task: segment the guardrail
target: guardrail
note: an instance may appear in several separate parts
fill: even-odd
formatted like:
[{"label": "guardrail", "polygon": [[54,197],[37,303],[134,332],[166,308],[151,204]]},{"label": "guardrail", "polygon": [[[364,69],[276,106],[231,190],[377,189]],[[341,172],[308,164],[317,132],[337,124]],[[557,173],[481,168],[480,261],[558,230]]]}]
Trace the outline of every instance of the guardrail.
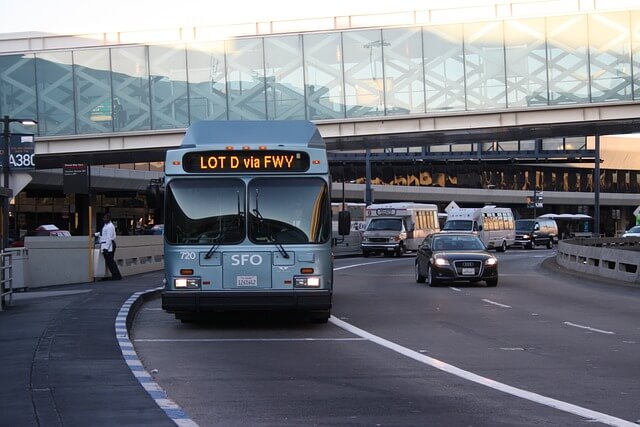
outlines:
[{"label": "guardrail", "polygon": [[2,252],[0,255],[0,311],[2,311],[6,304],[6,298],[8,295],[8,305],[12,304],[13,285],[12,262],[12,253]]},{"label": "guardrail", "polygon": [[558,264],[565,268],[581,272],[631,283],[640,283],[640,238],[578,238],[559,241],[556,260]]}]

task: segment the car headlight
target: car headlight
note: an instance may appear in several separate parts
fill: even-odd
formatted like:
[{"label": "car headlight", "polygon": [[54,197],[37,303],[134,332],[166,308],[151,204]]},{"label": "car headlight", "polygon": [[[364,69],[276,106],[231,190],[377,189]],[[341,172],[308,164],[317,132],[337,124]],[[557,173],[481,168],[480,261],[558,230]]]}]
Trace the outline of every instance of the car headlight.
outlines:
[{"label": "car headlight", "polygon": [[494,257],[490,257],[485,260],[485,265],[492,266],[497,264],[497,259]]},{"label": "car headlight", "polygon": [[529,239],[531,236],[528,234],[524,234],[523,237],[525,239]]},{"label": "car headlight", "polygon": [[443,258],[435,258],[434,261],[435,264],[439,266],[451,265],[447,259]]}]

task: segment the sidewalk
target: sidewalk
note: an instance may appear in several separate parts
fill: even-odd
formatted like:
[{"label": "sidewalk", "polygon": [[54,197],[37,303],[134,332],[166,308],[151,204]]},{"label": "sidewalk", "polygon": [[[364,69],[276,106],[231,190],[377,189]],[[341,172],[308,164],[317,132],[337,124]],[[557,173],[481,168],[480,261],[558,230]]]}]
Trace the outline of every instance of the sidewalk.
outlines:
[{"label": "sidewalk", "polygon": [[136,379],[123,358],[114,329],[117,314],[123,303],[135,292],[158,287],[161,282],[161,272],[124,277],[121,281],[91,283],[43,288],[13,294],[13,304],[0,313],[0,426],[171,426],[175,425],[158,406]]}]

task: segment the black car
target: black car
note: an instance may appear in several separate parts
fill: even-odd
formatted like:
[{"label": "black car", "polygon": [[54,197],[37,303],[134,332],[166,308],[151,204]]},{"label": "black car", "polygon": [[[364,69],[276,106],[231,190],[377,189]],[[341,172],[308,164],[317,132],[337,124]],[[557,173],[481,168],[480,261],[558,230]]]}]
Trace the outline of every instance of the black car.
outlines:
[{"label": "black car", "polygon": [[516,236],[514,246],[521,246],[525,248],[532,249],[537,246],[544,245],[549,249],[553,248],[553,244],[558,240],[558,227],[556,221],[551,219],[536,218],[538,219],[526,219],[516,220]]},{"label": "black car", "polygon": [[488,286],[493,287],[497,286],[498,278],[497,258],[488,253],[487,249],[478,236],[470,233],[462,233],[448,232],[446,233],[435,233],[425,238],[418,249],[415,262],[415,274],[416,282],[421,283],[426,282],[430,286],[435,286],[440,283],[451,282],[472,282],[485,281]]}]

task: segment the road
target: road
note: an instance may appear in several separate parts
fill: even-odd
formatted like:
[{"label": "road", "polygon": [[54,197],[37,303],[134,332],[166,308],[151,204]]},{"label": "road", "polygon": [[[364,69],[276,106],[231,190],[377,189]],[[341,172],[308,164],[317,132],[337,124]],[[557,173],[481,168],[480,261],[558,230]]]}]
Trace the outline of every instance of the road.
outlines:
[{"label": "road", "polygon": [[459,285],[430,288],[413,279],[413,255],[400,258],[349,258],[336,260],[334,309],[329,325],[313,325],[283,316],[219,317],[202,324],[182,324],[161,310],[159,300],[144,304],[130,333],[138,356],[159,385],[198,425],[432,425],[436,426],[633,425],[640,420],[640,292],[638,288],[566,274],[542,266],[543,261],[554,254],[554,250],[511,250],[499,255],[500,280],[496,289],[478,285]]}]

